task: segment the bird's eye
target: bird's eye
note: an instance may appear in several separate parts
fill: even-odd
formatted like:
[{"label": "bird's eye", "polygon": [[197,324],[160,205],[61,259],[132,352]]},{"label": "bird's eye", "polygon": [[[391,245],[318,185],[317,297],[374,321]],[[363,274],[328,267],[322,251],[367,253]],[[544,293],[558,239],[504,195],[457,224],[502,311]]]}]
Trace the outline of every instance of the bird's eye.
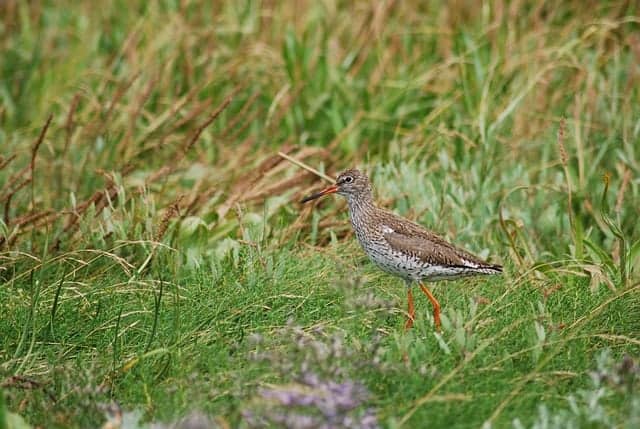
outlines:
[{"label": "bird's eye", "polygon": [[343,182],[346,183],[352,183],[353,181],[353,177],[349,176],[348,176],[344,178]]}]

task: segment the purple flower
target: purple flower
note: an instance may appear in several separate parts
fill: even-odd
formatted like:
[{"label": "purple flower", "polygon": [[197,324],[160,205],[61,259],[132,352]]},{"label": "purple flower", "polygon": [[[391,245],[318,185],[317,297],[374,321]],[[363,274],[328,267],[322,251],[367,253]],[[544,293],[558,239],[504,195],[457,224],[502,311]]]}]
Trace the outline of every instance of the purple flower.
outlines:
[{"label": "purple flower", "polygon": [[277,334],[272,342],[268,337],[252,338],[249,342],[254,348],[250,354],[252,360],[264,362],[284,380],[290,383],[260,388],[250,410],[242,413],[246,426],[253,428],[280,427],[294,429],[330,429],[349,428],[374,429],[379,427],[374,410],[367,407],[368,393],[366,386],[348,377],[353,369],[381,369],[382,336],[376,333],[368,343],[347,344],[343,332],[328,334],[320,325],[306,331],[290,321]]},{"label": "purple flower", "polygon": [[379,427],[373,409],[368,409],[363,413],[356,410],[363,405],[368,395],[367,390],[362,384],[349,380],[339,383],[332,380],[323,380],[316,373],[305,372],[298,383],[270,388],[261,389],[260,394],[263,399],[272,402],[275,406],[264,411],[262,420],[256,419],[254,413],[245,413],[245,420],[251,427],[259,427],[268,426],[267,422],[293,429],[316,428],[354,428],[371,429]]}]

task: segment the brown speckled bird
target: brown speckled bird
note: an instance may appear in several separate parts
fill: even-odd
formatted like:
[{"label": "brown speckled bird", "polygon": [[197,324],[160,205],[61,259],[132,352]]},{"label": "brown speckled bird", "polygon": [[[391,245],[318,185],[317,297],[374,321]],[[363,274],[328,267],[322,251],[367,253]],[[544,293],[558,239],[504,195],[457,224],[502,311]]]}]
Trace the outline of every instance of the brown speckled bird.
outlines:
[{"label": "brown speckled bird", "polygon": [[491,264],[449,243],[434,233],[413,222],[378,207],[374,204],[372,190],[368,177],[357,169],[344,170],[338,177],[335,184],[317,193],[303,199],[302,204],[328,194],[337,193],[347,198],[351,222],[357,238],[362,247],[372,261],[383,270],[404,279],[407,284],[408,294],[408,318],[405,325],[405,330],[412,327],[415,315],[414,302],[411,287],[413,283],[417,283],[433,305],[433,315],[436,328],[440,328],[440,304],[423,282],[457,279],[466,276],[499,274],[503,271],[500,265]]}]

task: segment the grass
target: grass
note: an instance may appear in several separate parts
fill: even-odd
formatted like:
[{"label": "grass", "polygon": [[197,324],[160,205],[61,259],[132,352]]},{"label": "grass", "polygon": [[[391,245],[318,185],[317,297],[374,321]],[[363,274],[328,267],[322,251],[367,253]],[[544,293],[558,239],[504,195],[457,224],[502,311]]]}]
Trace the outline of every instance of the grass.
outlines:
[{"label": "grass", "polygon": [[[200,412],[220,426],[283,425],[279,417],[331,419],[316,393],[330,384],[363,386],[367,393],[338,414],[362,425],[370,411],[382,427],[632,427],[639,423],[640,284],[636,267],[640,262],[639,208],[640,12],[634,2],[483,2],[360,2],[125,2],[109,0],[99,8],[80,2],[2,2],[0,81],[0,311],[0,427],[132,427]],[[403,333],[405,293],[402,281],[381,273],[367,261],[350,231],[344,200],[328,198],[314,206],[295,202],[324,183],[318,177],[285,158],[290,158],[330,175],[350,166],[364,167],[371,176],[380,203],[439,232],[452,241],[506,266],[503,277],[470,279],[433,286],[443,308],[443,331],[435,334],[428,300],[418,297],[418,319],[411,333]],[[304,397],[308,389],[317,406],[280,403],[273,395],[290,394],[294,403]],[[319,378],[314,388],[302,379],[310,374]]]}]

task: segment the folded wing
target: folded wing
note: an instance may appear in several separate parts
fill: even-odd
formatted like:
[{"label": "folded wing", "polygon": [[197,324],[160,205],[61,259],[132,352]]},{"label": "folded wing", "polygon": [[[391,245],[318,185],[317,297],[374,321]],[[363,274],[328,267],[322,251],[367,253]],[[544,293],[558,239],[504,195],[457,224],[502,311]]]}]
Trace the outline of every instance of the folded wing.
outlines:
[{"label": "folded wing", "polygon": [[457,267],[472,270],[470,271],[485,274],[494,274],[502,271],[502,267],[498,265],[490,264],[467,252],[452,245],[436,235],[425,230],[420,231],[414,230],[409,232],[397,231],[388,227],[383,235],[385,239],[391,247],[396,250],[415,257],[427,264],[446,267]]}]

